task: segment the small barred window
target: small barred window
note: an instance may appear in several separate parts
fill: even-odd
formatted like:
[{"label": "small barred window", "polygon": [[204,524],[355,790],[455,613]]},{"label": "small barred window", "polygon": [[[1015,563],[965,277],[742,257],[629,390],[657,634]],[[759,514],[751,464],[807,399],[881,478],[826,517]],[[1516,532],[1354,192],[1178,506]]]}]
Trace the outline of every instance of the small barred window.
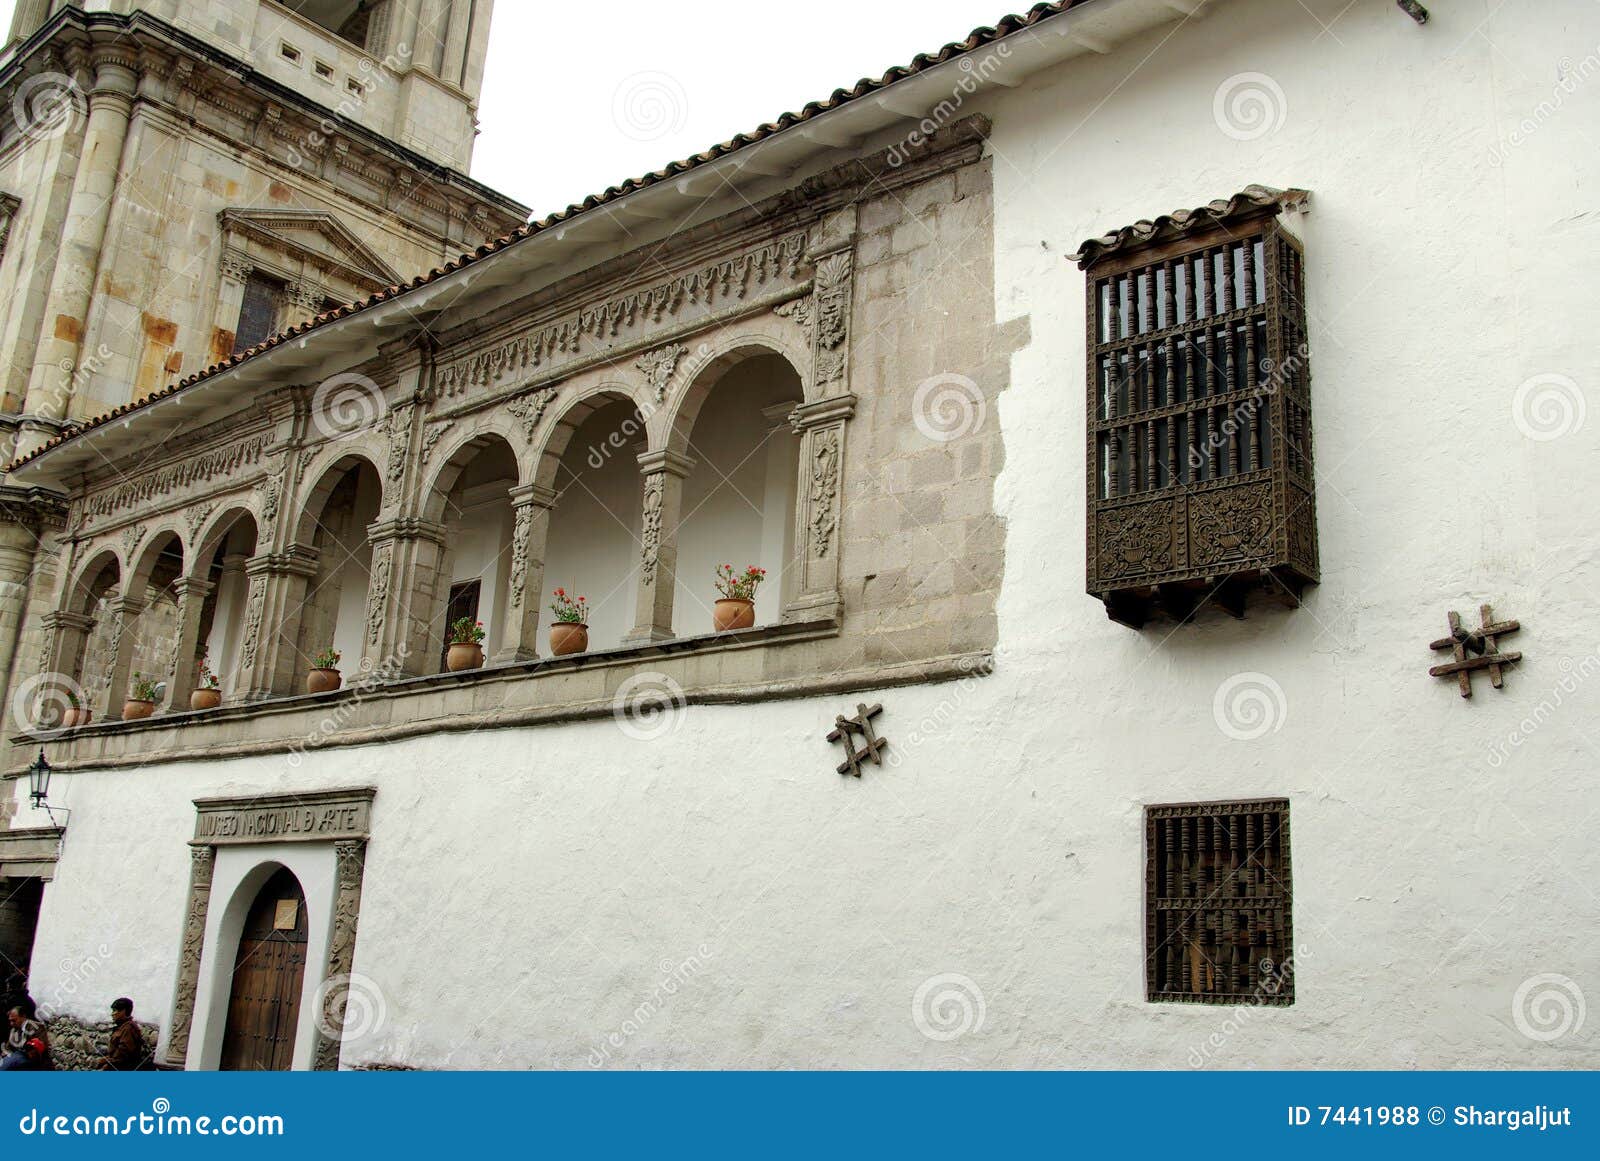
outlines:
[{"label": "small barred window", "polygon": [[1138,628],[1154,613],[1184,620],[1208,597],[1240,615],[1246,591],[1262,587],[1289,604],[1297,603],[1302,587],[1317,580],[1303,248],[1283,222],[1283,210],[1303,208],[1307,194],[1252,188],[1229,200],[1147,222],[1084,244],[1077,257],[1088,279],[1088,591],[1105,602],[1110,617]]},{"label": "small barred window", "polygon": [[1282,799],[1250,802],[1149,806],[1146,811],[1146,992],[1148,1001],[1290,1005],[1294,994],[1289,803]]}]

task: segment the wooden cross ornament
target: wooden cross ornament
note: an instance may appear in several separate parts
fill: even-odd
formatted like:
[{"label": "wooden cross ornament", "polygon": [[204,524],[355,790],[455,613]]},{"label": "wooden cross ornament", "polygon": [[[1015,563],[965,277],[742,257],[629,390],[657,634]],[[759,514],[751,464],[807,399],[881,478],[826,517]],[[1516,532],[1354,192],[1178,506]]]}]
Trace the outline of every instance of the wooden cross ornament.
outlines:
[{"label": "wooden cross ornament", "polygon": [[1491,605],[1485,604],[1480,607],[1480,627],[1476,630],[1464,629],[1458,614],[1452,611],[1448,615],[1449,636],[1432,642],[1430,648],[1437,650],[1448,649],[1453,650],[1453,661],[1429,668],[1430,675],[1440,677],[1453,675],[1457,677],[1461,698],[1472,697],[1471,675],[1475,670],[1488,669],[1493,688],[1503,688],[1504,667],[1521,660],[1521,652],[1499,652],[1497,638],[1520,630],[1520,623],[1515,620],[1494,622]]},{"label": "wooden cross ornament", "polygon": [[[856,718],[848,719],[841,715],[836,716],[836,727],[825,736],[829,742],[843,741],[846,749],[846,759],[836,767],[838,774],[861,777],[861,762],[866,759],[877,765],[882,765],[880,754],[888,745],[888,740],[875,736],[871,719],[883,711],[880,703],[869,706],[858,702]],[[863,739],[862,747],[858,750],[853,737],[859,734]]]}]

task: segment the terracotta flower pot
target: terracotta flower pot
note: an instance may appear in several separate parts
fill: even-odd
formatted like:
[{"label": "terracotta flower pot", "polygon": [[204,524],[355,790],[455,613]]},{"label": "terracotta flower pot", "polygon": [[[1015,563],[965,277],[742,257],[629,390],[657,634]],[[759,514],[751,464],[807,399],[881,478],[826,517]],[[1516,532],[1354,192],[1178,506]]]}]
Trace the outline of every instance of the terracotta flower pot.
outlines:
[{"label": "terracotta flower pot", "polygon": [[446,663],[448,671],[455,672],[482,667],[484,660],[484,652],[481,644],[454,642],[449,644]]},{"label": "terracotta flower pot", "polygon": [[308,672],[306,686],[309,693],[315,694],[329,692],[339,689],[342,684],[342,675],[338,669],[314,668]]},{"label": "terracotta flower pot", "polygon": [[130,698],[125,700],[122,712],[122,720],[136,720],[148,718],[155,712],[156,702],[149,700]]},{"label": "terracotta flower pot", "polygon": [[549,637],[552,656],[561,656],[586,651],[588,643],[588,627],[584,624],[569,622],[555,622],[550,627]]},{"label": "terracotta flower pot", "polygon": [[63,711],[63,715],[60,728],[72,728],[82,724],[87,724],[90,711],[74,707],[69,707]]},{"label": "terracotta flower pot", "polygon": [[193,690],[190,697],[191,709],[197,711],[217,708],[221,702],[220,690],[215,688],[204,687]]},{"label": "terracotta flower pot", "polygon": [[714,629],[719,632],[753,627],[755,621],[754,604],[752,600],[733,598],[720,598],[715,601],[713,617]]}]

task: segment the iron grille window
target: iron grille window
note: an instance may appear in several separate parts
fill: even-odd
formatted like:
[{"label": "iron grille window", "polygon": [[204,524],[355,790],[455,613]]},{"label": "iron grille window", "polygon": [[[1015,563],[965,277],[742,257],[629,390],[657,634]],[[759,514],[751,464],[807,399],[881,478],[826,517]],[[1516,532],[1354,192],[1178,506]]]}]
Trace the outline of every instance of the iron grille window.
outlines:
[{"label": "iron grille window", "polygon": [[239,352],[255,346],[276,332],[279,306],[283,296],[283,284],[277,280],[252,272],[246,279],[239,318],[235,333],[234,352]]},{"label": "iron grille window", "polygon": [[1088,591],[1105,601],[1111,618],[1137,627],[1157,611],[1184,620],[1209,596],[1239,615],[1249,588],[1265,587],[1292,604],[1317,576],[1303,249],[1282,218],[1285,207],[1303,208],[1307,194],[1253,187],[1233,199],[1134,226],[1083,245],[1077,258],[1088,280]]},{"label": "iron grille window", "polygon": [[1146,811],[1146,990],[1148,1001],[1272,1004],[1293,1003],[1293,978],[1289,806],[1287,799],[1250,802],[1149,806]]}]

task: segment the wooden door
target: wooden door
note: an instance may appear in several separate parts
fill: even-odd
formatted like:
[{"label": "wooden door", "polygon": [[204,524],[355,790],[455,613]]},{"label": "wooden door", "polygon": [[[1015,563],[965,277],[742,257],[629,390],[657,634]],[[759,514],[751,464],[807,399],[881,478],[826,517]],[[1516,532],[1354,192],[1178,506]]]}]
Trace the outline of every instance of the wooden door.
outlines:
[{"label": "wooden door", "polygon": [[262,886],[247,916],[237,950],[219,1068],[223,1070],[288,1070],[291,1066],[305,969],[307,934],[304,893],[293,873],[282,867]]}]

